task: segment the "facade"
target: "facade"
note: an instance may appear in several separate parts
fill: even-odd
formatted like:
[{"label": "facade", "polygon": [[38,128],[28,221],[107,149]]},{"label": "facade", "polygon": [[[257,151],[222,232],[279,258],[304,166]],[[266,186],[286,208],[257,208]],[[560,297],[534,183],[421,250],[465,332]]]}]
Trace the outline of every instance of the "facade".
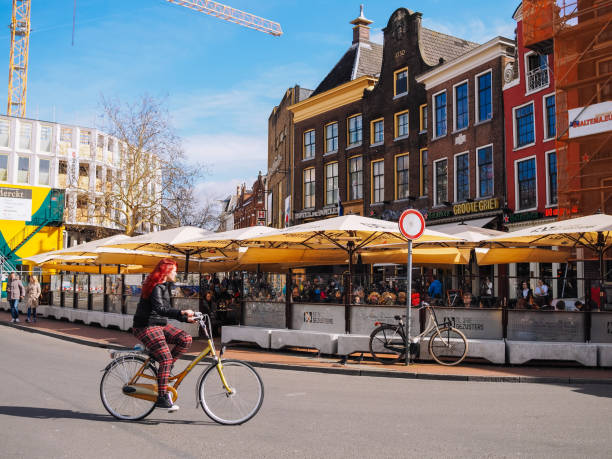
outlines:
[{"label": "facade", "polygon": [[353,44],[309,98],[291,107],[295,121],[294,174],[294,218],[296,223],[337,214],[341,208],[345,214],[352,213],[391,220],[397,219],[403,210],[410,207],[425,208],[429,207],[429,198],[423,188],[427,181],[427,162],[423,163],[421,154],[427,145],[426,127],[427,109],[424,85],[416,83],[417,76],[474,48],[478,45],[421,27],[421,14],[400,7],[393,14],[384,30],[384,45],[380,46],[369,39],[369,21],[362,15],[353,21]]},{"label": "facade", "polygon": [[292,156],[294,141],[293,113],[287,108],[307,98],[312,94],[312,90],[306,89],[297,85],[286,90],[280,104],[275,106],[268,120],[268,170],[267,174],[268,180],[267,215],[269,227],[282,228],[290,224],[291,218],[290,212],[291,204],[293,160]]},{"label": "facade", "polygon": [[262,176],[260,172],[251,190],[247,190],[245,185],[242,186],[236,202],[233,219],[234,223],[233,229],[238,229],[253,226],[266,226],[266,177]]},{"label": "facade", "polygon": [[421,150],[421,158],[431,172],[422,175],[430,178],[423,186],[423,194],[430,197],[430,207],[424,210],[429,226],[461,221],[474,226],[488,226],[498,230],[503,222],[501,215],[506,202],[504,164],[504,111],[502,85],[504,68],[514,60],[514,41],[503,37],[497,37],[447,63],[417,77],[416,81],[425,85],[429,110],[427,122],[427,148]]},{"label": "facade", "polygon": [[221,209],[219,217],[219,227],[217,228],[217,232],[221,232],[228,231],[234,229],[234,213],[238,199],[240,195],[240,187],[237,187],[236,193],[228,196],[224,200],[220,201]]},{"label": "facade", "polygon": [[[0,116],[0,185],[10,185],[36,187],[61,190],[64,205],[63,220],[65,231],[64,246],[70,246],[96,238],[120,232],[121,228],[114,222],[102,201],[105,191],[120,173],[121,147],[117,139],[96,129],[15,117]],[[152,193],[159,192],[153,183],[148,190]],[[153,229],[146,225],[142,230],[147,231]]]}]

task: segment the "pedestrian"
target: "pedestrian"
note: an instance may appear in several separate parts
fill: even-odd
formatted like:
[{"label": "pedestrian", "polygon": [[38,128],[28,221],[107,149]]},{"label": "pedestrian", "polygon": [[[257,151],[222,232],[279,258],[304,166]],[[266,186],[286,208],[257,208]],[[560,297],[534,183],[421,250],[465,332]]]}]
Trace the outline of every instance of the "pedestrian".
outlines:
[{"label": "pedestrian", "polygon": [[26,289],[26,293],[27,315],[26,322],[37,322],[37,307],[38,306],[41,294],[41,287],[39,282],[37,276],[31,276],[30,282]]},{"label": "pedestrian", "polygon": [[436,298],[438,299],[442,297],[442,284],[436,276],[431,283],[428,290],[428,293],[431,298]]},{"label": "pedestrian", "polygon": [[[170,413],[179,409],[173,402],[172,397],[167,390],[168,380],[172,367],[179,356],[189,348],[192,342],[191,336],[182,330],[167,323],[166,316],[183,322],[193,322],[194,311],[190,310],[180,310],[171,308],[170,294],[173,284],[176,279],[177,264],[174,260],[165,258],[161,260],[154,269],[152,273],[148,275],[143,284],[141,296],[133,320],[133,334],[148,348],[151,355],[159,364],[157,373],[158,389],[158,397],[155,407],[166,408]],[[175,344],[171,351],[168,344]]]},{"label": "pedestrian", "polygon": [[11,272],[8,280],[6,290],[11,312],[12,319],[11,322],[14,323],[19,322],[19,308],[18,310],[19,301],[24,299],[25,293],[25,289],[21,281],[15,272]]}]

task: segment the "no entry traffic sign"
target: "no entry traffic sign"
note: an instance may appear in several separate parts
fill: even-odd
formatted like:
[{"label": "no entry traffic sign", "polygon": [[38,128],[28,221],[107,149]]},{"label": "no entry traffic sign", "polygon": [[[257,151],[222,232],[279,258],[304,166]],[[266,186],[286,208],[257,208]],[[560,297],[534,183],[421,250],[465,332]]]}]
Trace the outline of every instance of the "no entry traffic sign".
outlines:
[{"label": "no entry traffic sign", "polygon": [[408,240],[415,240],[422,236],[425,228],[425,221],[423,215],[418,211],[414,209],[406,209],[401,215],[399,219],[399,230]]}]

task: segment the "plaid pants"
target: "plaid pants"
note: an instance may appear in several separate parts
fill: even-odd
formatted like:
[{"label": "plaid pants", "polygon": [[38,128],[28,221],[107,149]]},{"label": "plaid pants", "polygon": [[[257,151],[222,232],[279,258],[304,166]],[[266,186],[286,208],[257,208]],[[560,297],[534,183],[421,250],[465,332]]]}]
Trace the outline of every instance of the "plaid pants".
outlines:
[{"label": "plaid pants", "polygon": [[[159,364],[157,377],[158,381],[158,394],[161,396],[165,395],[172,365],[183,352],[191,346],[192,338],[185,332],[169,324],[165,326],[152,326],[144,328],[134,328],[132,333],[149,349],[151,355]],[[170,350],[168,344],[174,344],[173,350]]]}]

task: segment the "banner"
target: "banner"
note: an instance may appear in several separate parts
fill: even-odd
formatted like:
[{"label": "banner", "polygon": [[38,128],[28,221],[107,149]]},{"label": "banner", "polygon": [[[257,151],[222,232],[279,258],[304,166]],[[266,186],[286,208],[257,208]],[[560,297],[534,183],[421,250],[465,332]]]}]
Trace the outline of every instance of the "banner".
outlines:
[{"label": "banner", "polygon": [[601,103],[569,110],[569,120],[570,124],[569,133],[569,137],[572,138],[595,134],[603,132],[612,131],[612,101],[607,101]]},{"label": "banner", "polygon": [[1,187],[0,190],[0,220],[6,220],[29,221],[32,217],[32,189],[12,188]]}]

